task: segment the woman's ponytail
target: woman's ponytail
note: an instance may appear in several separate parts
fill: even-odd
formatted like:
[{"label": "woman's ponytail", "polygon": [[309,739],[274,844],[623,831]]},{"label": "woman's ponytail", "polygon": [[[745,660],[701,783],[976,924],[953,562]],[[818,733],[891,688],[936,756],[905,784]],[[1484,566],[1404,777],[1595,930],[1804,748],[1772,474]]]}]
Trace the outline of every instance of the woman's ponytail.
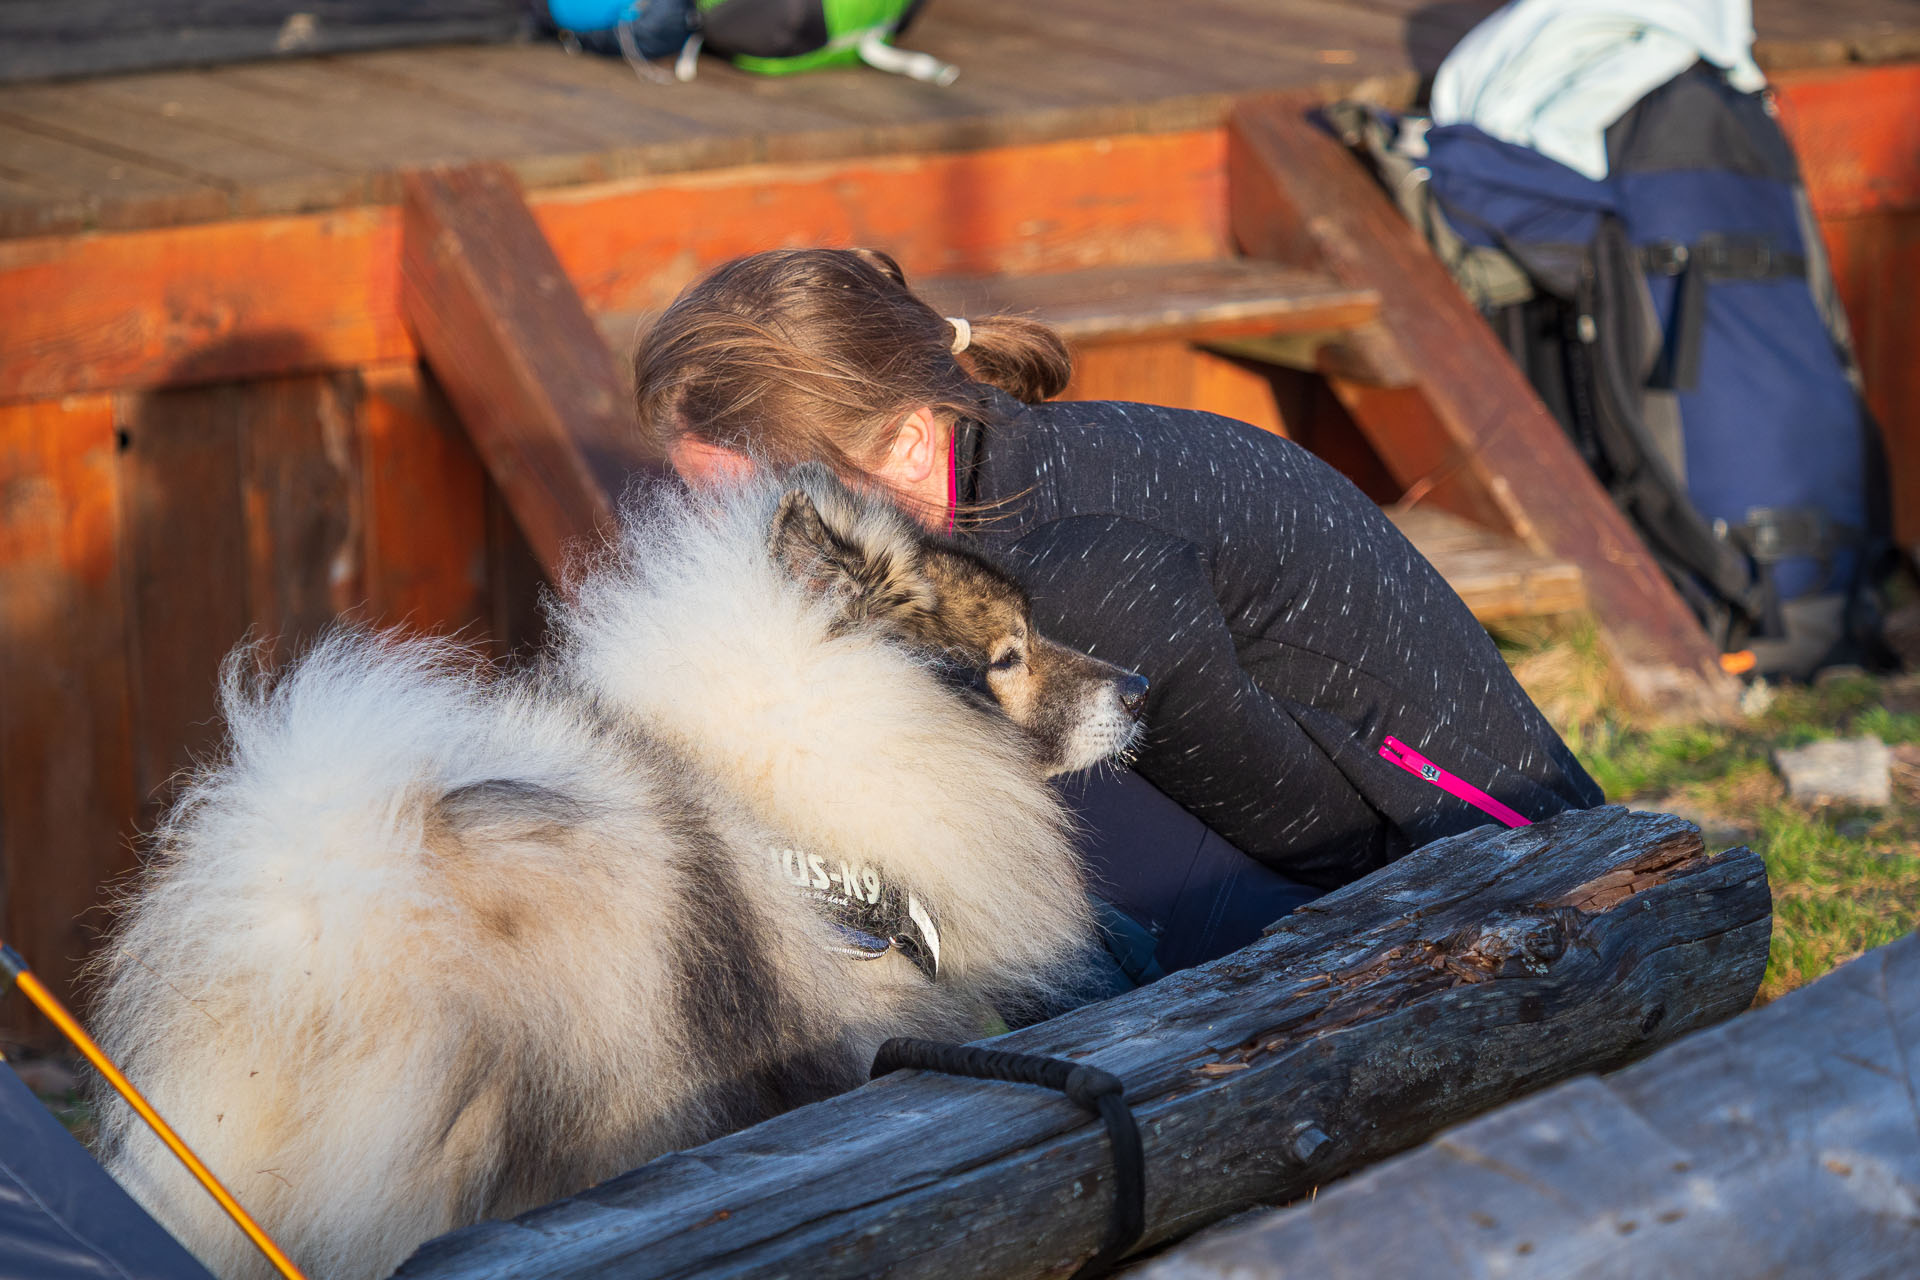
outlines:
[{"label": "woman's ponytail", "polygon": [[967,345],[956,358],[975,380],[990,384],[1026,403],[1041,403],[1064,391],[1071,376],[1071,359],[1063,340],[1048,326],[1031,318],[1004,314],[971,320]]}]

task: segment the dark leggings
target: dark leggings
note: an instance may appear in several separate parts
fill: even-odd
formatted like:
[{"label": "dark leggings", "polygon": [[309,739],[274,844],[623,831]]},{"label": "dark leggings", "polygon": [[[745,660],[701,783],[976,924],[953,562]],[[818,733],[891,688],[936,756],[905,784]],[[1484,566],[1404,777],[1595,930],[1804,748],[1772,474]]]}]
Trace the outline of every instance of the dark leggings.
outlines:
[{"label": "dark leggings", "polygon": [[1084,829],[1080,842],[1112,967],[1105,996],[1229,953],[1257,939],[1264,928],[1323,892],[1289,879],[1244,854],[1130,769],[1099,768],[1056,780],[1056,786]]}]

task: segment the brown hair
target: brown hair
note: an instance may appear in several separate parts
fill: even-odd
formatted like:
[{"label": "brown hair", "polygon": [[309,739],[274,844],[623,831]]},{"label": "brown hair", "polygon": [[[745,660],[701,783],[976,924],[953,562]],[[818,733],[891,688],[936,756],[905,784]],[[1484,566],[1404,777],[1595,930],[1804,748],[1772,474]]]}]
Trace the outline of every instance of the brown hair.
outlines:
[{"label": "brown hair", "polygon": [[964,350],[955,355],[956,327],[910,290],[901,269],[890,256],[874,250],[786,249],[748,255],[722,265],[688,287],[640,338],[634,358],[638,419],[647,441],[663,455],[685,436],[787,465],[814,459],[851,478],[861,476],[884,451],[901,416],[924,404],[946,421],[985,415],[985,383],[1032,404],[1056,395],[1064,388],[1072,367],[1064,344],[1052,330],[1029,318],[1002,315],[971,320]]}]

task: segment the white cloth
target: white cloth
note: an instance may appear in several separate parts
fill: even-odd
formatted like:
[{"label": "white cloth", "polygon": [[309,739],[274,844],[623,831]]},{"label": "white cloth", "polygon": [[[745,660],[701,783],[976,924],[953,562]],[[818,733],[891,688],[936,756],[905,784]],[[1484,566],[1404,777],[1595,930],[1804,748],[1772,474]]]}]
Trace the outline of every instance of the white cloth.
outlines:
[{"label": "white cloth", "polygon": [[1471,123],[1496,138],[1533,149],[1598,181],[1609,172],[1603,132],[1638,100],[1701,58],[1727,71],[1732,85],[1744,92],[1757,92],[1766,82],[1751,55],[1753,36],[1751,0],[1514,0],[1472,29],[1438,68],[1430,99],[1435,124]]}]

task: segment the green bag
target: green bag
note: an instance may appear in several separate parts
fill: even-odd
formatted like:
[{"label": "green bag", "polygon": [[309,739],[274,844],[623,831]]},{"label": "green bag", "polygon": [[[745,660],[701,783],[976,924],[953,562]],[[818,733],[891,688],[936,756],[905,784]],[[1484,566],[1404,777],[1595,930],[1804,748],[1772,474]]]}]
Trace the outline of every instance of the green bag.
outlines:
[{"label": "green bag", "polygon": [[951,84],[958,69],[926,54],[900,50],[893,43],[923,8],[926,0],[696,0],[705,48],[727,57],[743,70],[768,75],[785,75],[819,68],[860,64],[940,85]]}]

